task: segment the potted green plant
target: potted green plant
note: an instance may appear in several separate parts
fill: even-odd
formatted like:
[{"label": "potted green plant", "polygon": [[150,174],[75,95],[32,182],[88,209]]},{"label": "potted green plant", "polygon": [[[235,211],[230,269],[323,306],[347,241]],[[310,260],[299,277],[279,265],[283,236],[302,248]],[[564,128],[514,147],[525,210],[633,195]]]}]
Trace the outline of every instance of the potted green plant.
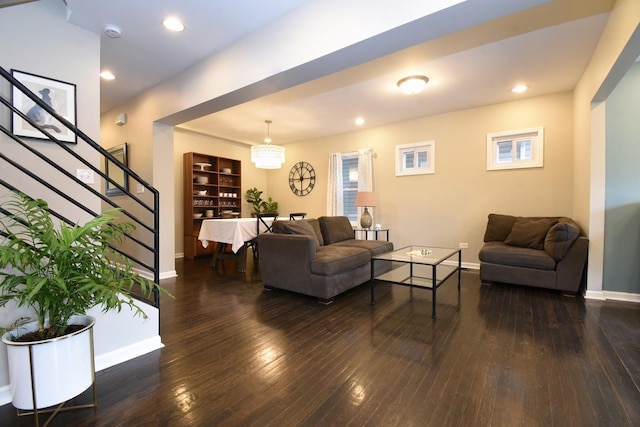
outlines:
[{"label": "potted green plant", "polygon": [[[90,337],[95,319],[84,314],[92,307],[101,306],[104,312],[130,307],[136,315],[147,316],[127,291],[138,285],[144,296],[149,296],[159,286],[135,273],[129,260],[112,249],[110,245],[119,245],[133,229],[133,224],[116,222],[115,209],[108,210],[82,225],[69,225],[54,218],[45,201],[32,199],[21,193],[14,194],[0,206],[0,227],[7,236],[0,236],[0,307],[12,302],[18,307],[29,307],[35,314],[36,322],[16,327],[3,335],[2,340],[7,346],[13,403],[18,409],[38,409],[65,402],[88,388],[93,382],[93,355],[90,351],[91,360],[79,360],[79,354],[84,349],[73,349],[67,356],[57,355],[55,367],[48,356],[35,353],[30,357],[26,347],[32,345],[39,352],[51,345],[71,346],[67,341],[83,335]],[[61,374],[48,372],[65,366],[71,365],[63,386],[60,395],[50,392],[57,387],[47,383]],[[74,371],[80,375],[78,386],[73,381]],[[86,347],[89,337],[77,340]],[[85,366],[91,367],[91,373],[81,372]],[[41,371],[37,365],[40,361],[46,364]],[[33,378],[28,372],[33,369]]]},{"label": "potted green plant", "polygon": [[245,198],[247,202],[251,204],[253,208],[253,214],[262,213],[278,213],[278,202],[273,200],[270,196],[267,200],[262,199],[263,191],[259,190],[255,187],[247,190],[245,194]]}]

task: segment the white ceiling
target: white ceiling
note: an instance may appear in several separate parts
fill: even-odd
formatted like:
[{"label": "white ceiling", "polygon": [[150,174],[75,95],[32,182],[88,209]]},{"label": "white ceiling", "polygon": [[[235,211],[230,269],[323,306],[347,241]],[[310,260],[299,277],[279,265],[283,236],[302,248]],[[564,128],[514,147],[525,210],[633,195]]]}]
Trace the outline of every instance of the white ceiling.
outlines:
[{"label": "white ceiling", "polygon": [[[185,123],[181,127],[231,140],[249,143],[259,142],[266,134],[265,118],[273,120],[271,135],[275,143],[285,143],[356,130],[353,119],[363,115],[369,127],[467,108],[512,100],[517,97],[508,90],[516,83],[527,83],[531,89],[524,96],[536,96],[573,89],[590,58],[604,27],[613,0],[557,0],[534,10],[501,19],[421,44],[350,69],[337,73]],[[119,40],[102,36],[101,65],[117,74],[117,80],[101,83],[101,111],[105,112],[186,69],[303,4],[309,0],[235,0],[231,1],[165,0],[66,0],[71,13],[70,22],[101,35],[106,23],[122,28],[122,36]],[[430,80],[426,90],[418,95],[408,96],[399,93],[395,82],[404,75],[418,73],[427,75]],[[161,26],[162,19],[170,14],[178,16],[185,22],[186,30],[182,33],[167,33]]]}]

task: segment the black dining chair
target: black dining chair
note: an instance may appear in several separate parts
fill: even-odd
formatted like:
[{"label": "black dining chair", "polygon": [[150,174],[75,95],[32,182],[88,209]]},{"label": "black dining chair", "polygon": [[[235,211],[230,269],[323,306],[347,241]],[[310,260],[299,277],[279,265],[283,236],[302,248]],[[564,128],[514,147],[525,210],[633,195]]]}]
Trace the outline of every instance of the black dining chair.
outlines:
[{"label": "black dining chair", "polygon": [[296,213],[290,213],[289,218],[291,219],[289,220],[304,219],[306,215],[306,212],[298,212]]},{"label": "black dining chair", "polygon": [[[259,253],[257,236],[262,233],[269,233],[273,232],[273,223],[276,219],[278,215],[277,213],[256,213],[256,237],[246,243],[247,247],[251,247],[253,252],[254,265],[257,269],[259,266],[259,260],[258,255]],[[273,221],[268,221],[269,218],[273,219]]]}]

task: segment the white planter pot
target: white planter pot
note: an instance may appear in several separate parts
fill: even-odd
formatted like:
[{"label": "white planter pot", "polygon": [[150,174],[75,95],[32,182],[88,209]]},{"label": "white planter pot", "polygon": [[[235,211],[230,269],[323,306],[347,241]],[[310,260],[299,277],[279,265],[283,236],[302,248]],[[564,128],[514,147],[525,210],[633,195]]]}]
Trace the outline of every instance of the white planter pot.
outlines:
[{"label": "white planter pot", "polygon": [[[81,324],[86,326],[81,330],[65,336],[49,340],[33,342],[12,342],[10,336],[20,335],[37,329],[37,322],[31,323],[2,335],[2,341],[7,346],[10,386],[13,407],[24,410],[41,409],[60,404],[80,394],[94,383],[94,375],[92,329],[95,323],[95,318],[90,316],[73,316],[70,320],[70,324]],[[31,373],[32,368],[35,388],[35,406],[33,399]]]}]

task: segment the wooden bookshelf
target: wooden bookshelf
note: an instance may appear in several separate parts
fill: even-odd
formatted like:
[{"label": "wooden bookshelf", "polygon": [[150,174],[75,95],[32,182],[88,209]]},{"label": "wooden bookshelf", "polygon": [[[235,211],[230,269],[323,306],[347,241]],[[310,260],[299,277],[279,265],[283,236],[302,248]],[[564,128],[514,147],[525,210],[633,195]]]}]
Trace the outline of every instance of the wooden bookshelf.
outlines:
[{"label": "wooden bookshelf", "polygon": [[[241,161],[204,154],[190,152],[183,155],[184,243],[184,257],[190,259],[213,254],[214,244],[205,249],[197,239],[203,219],[241,216],[242,197],[241,190]],[[201,214],[200,218],[195,217]]]}]

